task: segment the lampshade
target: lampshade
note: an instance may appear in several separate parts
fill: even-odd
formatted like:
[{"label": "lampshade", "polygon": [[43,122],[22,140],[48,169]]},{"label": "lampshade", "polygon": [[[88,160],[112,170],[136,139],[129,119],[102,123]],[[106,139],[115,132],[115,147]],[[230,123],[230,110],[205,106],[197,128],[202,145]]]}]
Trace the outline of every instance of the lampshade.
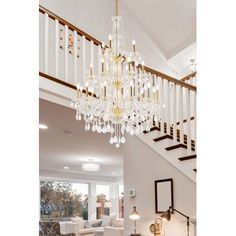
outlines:
[{"label": "lampshade", "polygon": [[104,207],[107,208],[111,208],[112,207],[112,203],[110,202],[105,202]]},{"label": "lampshade", "polygon": [[170,221],[171,217],[170,210],[169,208],[167,211],[162,213],[160,216],[162,219],[162,220],[166,221]]},{"label": "lampshade", "polygon": [[135,205],[134,208],[130,216],[128,217],[133,220],[137,220],[140,219],[140,216],[136,209]]}]

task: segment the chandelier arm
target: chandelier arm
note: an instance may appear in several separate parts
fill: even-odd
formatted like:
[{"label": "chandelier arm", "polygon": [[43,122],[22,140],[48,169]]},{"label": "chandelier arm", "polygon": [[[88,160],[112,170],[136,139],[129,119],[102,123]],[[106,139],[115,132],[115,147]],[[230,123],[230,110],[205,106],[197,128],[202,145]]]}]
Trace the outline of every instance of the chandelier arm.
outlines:
[{"label": "chandelier arm", "polygon": [[118,0],[116,0],[116,6],[115,10],[116,12],[116,16],[118,16]]}]

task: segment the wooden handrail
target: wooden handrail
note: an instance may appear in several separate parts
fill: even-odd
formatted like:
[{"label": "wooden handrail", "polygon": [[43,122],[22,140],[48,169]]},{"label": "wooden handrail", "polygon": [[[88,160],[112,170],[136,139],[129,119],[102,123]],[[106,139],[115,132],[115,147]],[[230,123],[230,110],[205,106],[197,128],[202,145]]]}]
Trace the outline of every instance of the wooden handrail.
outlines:
[{"label": "wooden handrail", "polygon": [[47,9],[40,5],[39,6],[39,12],[43,13],[43,14],[47,13],[50,18],[54,20],[56,19],[58,20],[60,24],[65,25],[67,25],[70,30],[75,31],[73,30],[77,31],[77,33],[81,36],[85,36],[85,38],[89,41],[93,41],[95,45],[102,45],[102,43],[101,42],[90,35],[81,30],[69,22],[60,17]]},{"label": "wooden handrail", "polygon": [[183,80],[183,82],[190,79],[191,78],[195,76],[196,76],[197,72],[196,71],[188,75],[181,79],[182,82]]},{"label": "wooden handrail", "polygon": [[[61,80],[49,75],[39,71],[39,76],[43,77],[47,79],[62,85],[75,90],[77,91],[77,87],[74,85],[67,82]],[[88,92],[88,95],[97,98],[96,95],[90,92]],[[86,94],[86,90],[84,89],[81,91],[85,94]]]},{"label": "wooden handrail", "polygon": [[42,72],[39,72],[39,76],[43,77],[47,79],[62,85],[73,89],[76,90],[77,90],[76,86],[75,86],[71,84],[61,80],[49,75]]},{"label": "wooden handrail", "polygon": [[195,86],[188,84],[180,80],[178,80],[170,76],[163,73],[150,68],[146,66],[144,66],[144,69],[148,72],[157,76],[159,76],[169,81],[181,86],[189,89],[193,91],[196,91],[197,90]]},{"label": "wooden handrail", "polygon": [[[40,5],[39,6],[39,12],[43,13],[43,14],[47,13],[50,18],[54,20],[57,19],[61,25],[67,25],[69,29],[73,31],[75,30],[81,36],[85,36],[85,38],[89,41],[93,41],[95,45],[102,45],[102,43],[101,42],[85,32],[81,30],[69,22],[50,11],[44,7]],[[170,76],[163,73],[150,68],[146,66],[145,65],[144,69],[154,75],[159,76],[169,81],[181,86],[189,89],[193,91],[196,91],[196,87],[187,83],[183,82],[183,79],[179,80],[176,79]],[[43,72],[38,72],[41,73]],[[54,79],[56,79],[55,77]]]}]

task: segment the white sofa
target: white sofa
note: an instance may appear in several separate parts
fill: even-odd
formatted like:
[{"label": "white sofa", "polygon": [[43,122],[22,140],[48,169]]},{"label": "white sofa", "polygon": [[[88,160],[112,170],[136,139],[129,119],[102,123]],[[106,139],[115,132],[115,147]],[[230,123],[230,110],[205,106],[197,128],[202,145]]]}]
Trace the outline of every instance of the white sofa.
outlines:
[{"label": "white sofa", "polygon": [[103,236],[123,236],[124,232],[124,227],[116,227],[110,226],[106,226],[105,225],[104,230]]},{"label": "white sofa", "polygon": [[[91,225],[87,228],[84,228],[85,224],[85,222],[81,220],[82,221],[76,221],[60,222],[61,232],[65,234],[71,233],[75,233],[76,235],[77,236],[123,236],[123,219],[116,219],[111,217],[109,221],[109,217],[105,216],[103,220],[93,220],[88,224]],[[101,227],[92,227],[90,226],[95,224],[95,225],[100,222],[101,223]]]}]

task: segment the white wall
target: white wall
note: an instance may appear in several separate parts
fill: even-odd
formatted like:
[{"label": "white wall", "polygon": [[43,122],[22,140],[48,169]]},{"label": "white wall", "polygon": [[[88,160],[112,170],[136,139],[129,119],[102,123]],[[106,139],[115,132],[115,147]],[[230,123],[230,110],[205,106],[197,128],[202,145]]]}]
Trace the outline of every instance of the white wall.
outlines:
[{"label": "white wall", "polygon": [[[123,145],[124,155],[124,168],[125,216],[125,235],[127,235],[131,232],[133,223],[129,219],[128,217],[132,210],[133,206],[136,206],[142,218],[137,223],[137,232],[143,236],[152,235],[149,231],[150,224],[153,223],[156,216],[155,211],[154,181],[160,179],[173,178],[174,186],[174,207],[178,210],[191,217],[195,215],[196,211],[196,184],[182,174],[182,173],[156,153],[134,136],[127,136],[127,142]],[[164,222],[163,227],[166,233],[166,236],[182,236],[187,234],[186,229],[186,219],[183,217],[175,213],[170,222]],[[127,193],[130,188],[136,188],[136,198],[129,198]],[[191,236],[193,235],[193,225],[191,225]]]}]

